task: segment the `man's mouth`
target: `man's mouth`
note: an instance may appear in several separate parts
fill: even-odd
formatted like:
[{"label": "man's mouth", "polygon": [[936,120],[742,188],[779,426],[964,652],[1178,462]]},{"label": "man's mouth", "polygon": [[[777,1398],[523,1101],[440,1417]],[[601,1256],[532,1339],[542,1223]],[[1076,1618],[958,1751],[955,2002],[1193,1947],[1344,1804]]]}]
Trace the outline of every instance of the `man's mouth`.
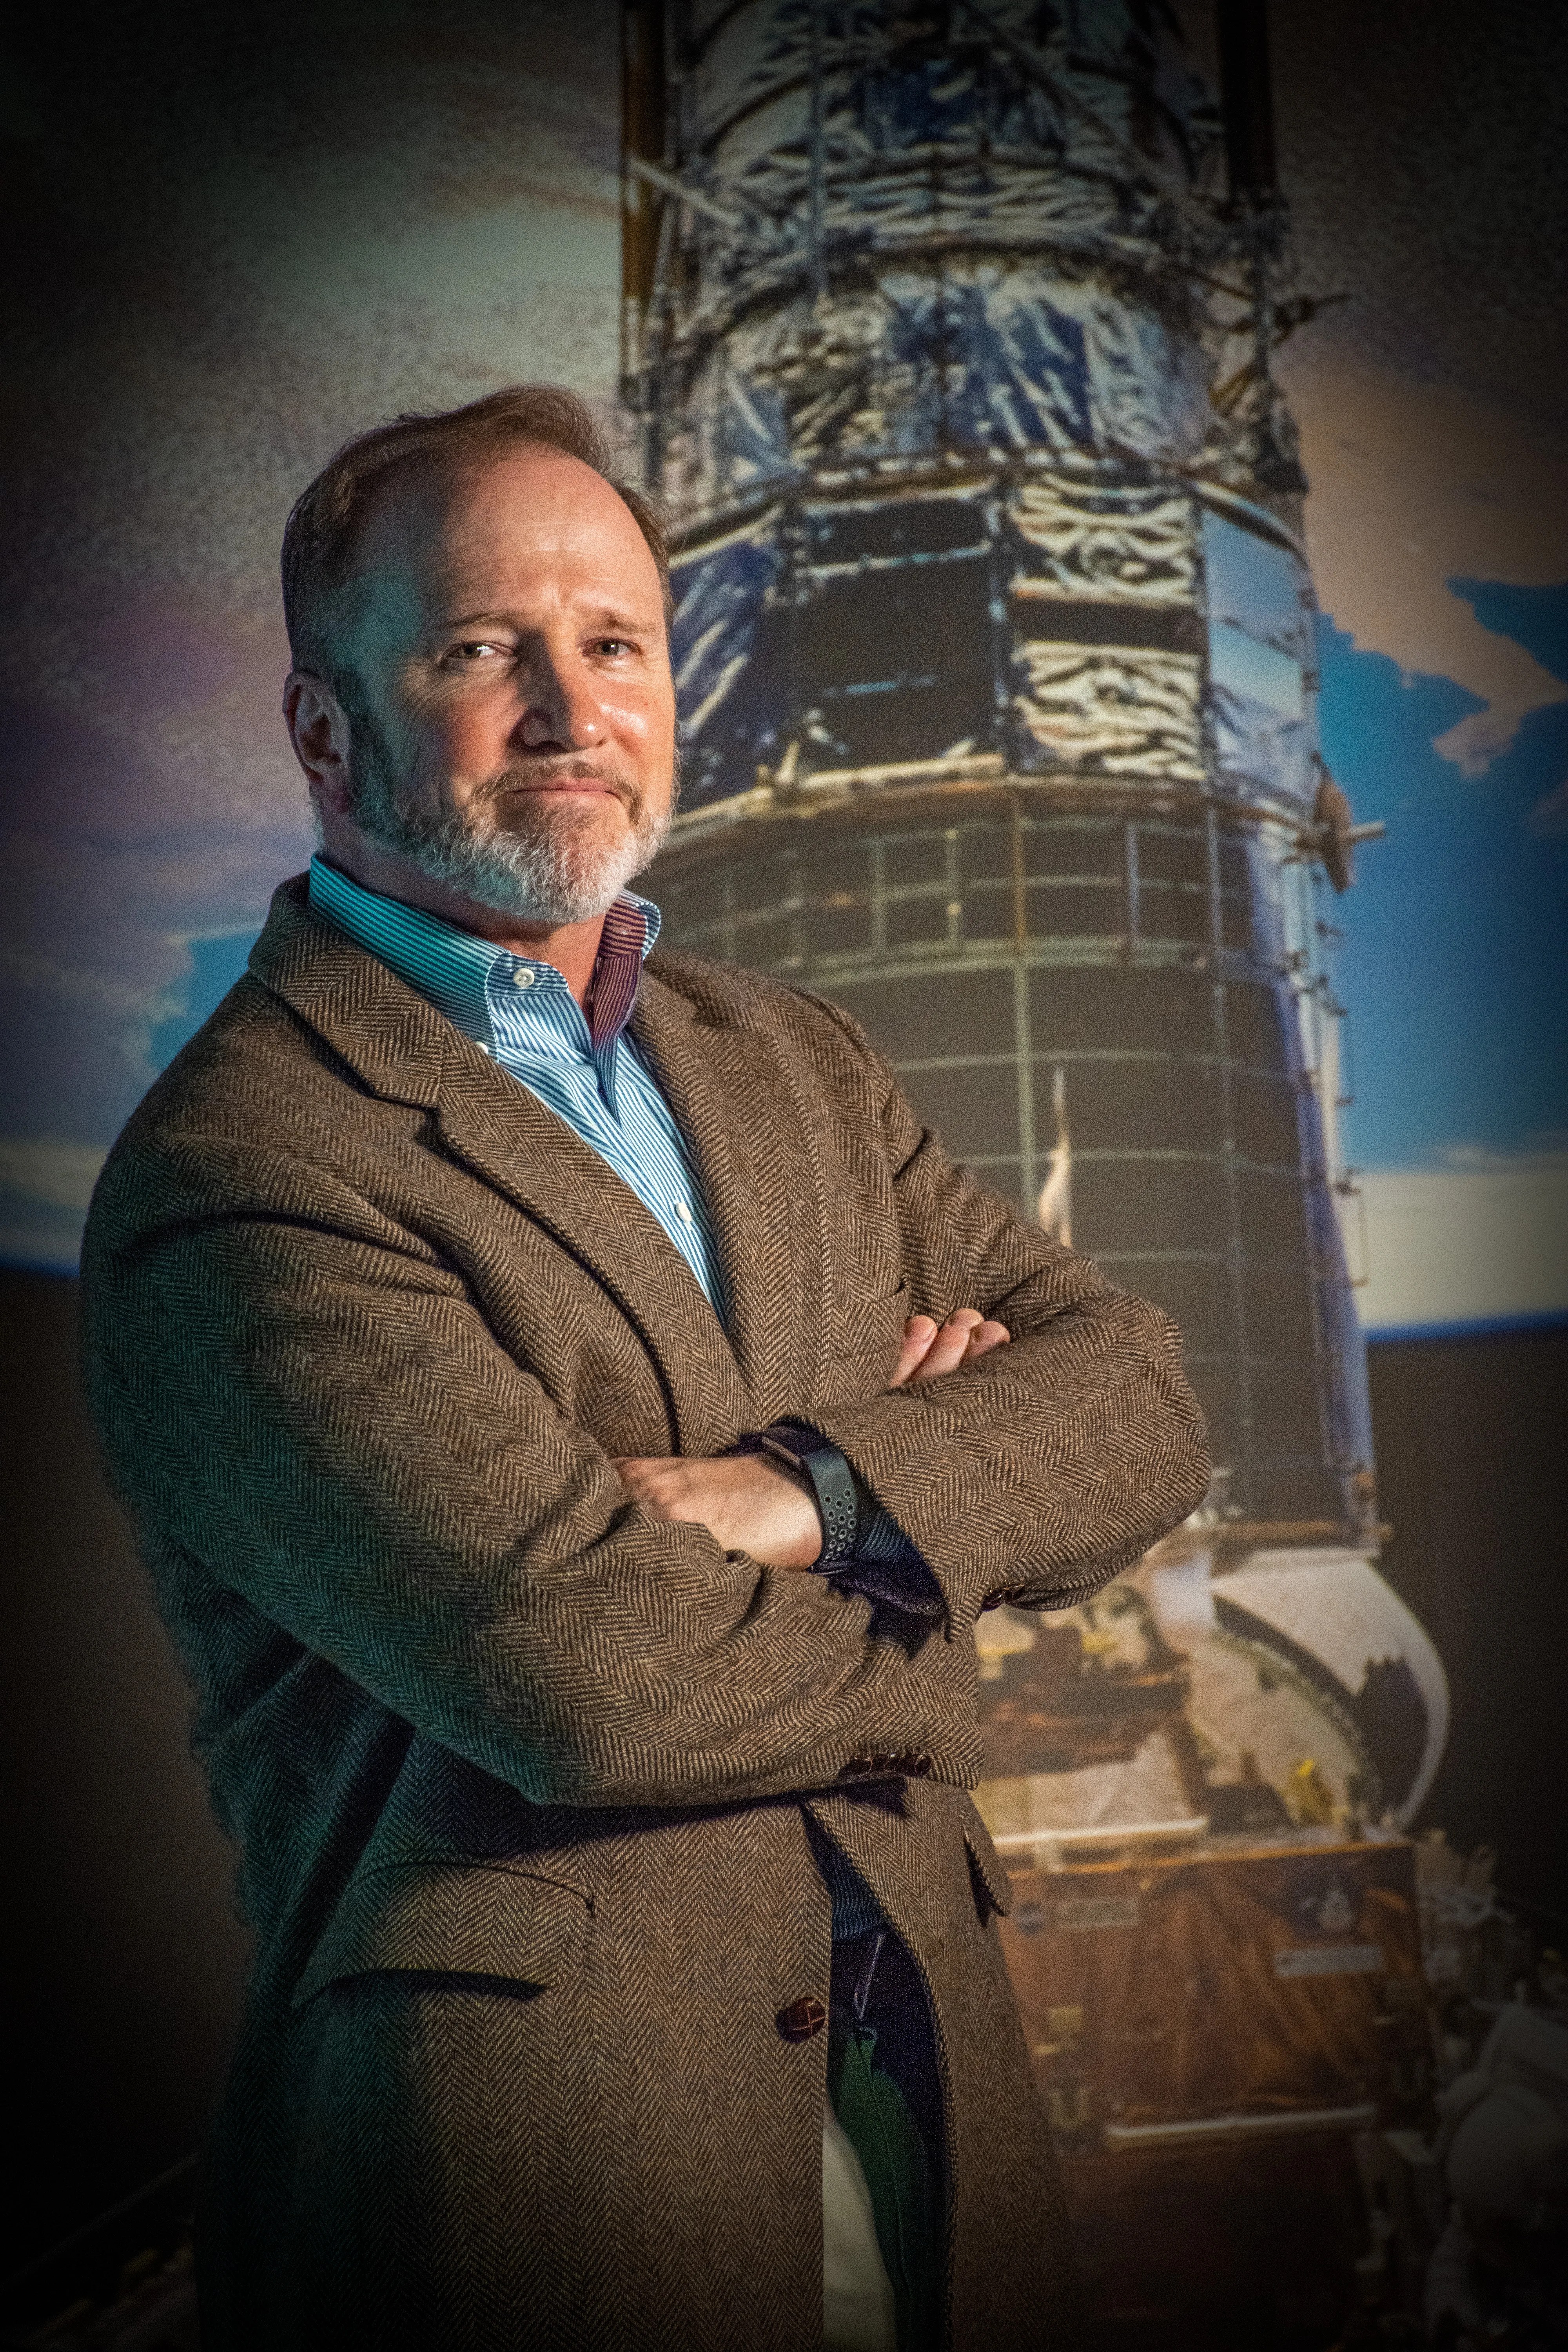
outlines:
[{"label": "man's mouth", "polygon": [[628,805],[630,797],[625,786],[613,778],[589,770],[546,772],[536,776],[510,775],[497,792],[498,799],[552,794],[610,798]]},{"label": "man's mouth", "polygon": [[569,821],[574,810],[585,823],[594,810],[619,807],[625,823],[635,825],[636,819],[623,791],[605,779],[559,778],[510,783],[502,791],[487,795],[481,808],[474,813],[479,826],[526,834],[542,824],[552,829]]}]

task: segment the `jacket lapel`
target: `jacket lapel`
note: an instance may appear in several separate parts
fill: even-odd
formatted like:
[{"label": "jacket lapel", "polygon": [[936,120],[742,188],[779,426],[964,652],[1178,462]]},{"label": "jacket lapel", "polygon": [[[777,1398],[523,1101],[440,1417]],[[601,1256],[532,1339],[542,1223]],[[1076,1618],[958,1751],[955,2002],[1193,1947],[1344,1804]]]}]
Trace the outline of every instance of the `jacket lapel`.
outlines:
[{"label": "jacket lapel", "polygon": [[755,1408],[763,1423],[802,1407],[819,1388],[826,1371],[828,1280],[825,1184],[811,1117],[785,1059],[771,1039],[729,1020],[704,1022],[690,999],[658,976],[656,957],[645,971],[630,1026],[661,1086],[691,1150],[713,1223],[727,1282],[730,1338]]},{"label": "jacket lapel", "polygon": [[[661,1371],[679,1450],[694,1454],[719,1451],[760,1417],[729,1339],[688,1265],[651,1212],[588,1144],[384,965],[310,909],[302,880],[281,887],[250,961],[253,974],[289,1004],[375,1095],[430,1109],[448,1151],[531,1218],[591,1273],[632,1325]],[[722,1154],[711,1157],[693,1138],[694,1150],[713,1212],[732,1297],[750,1299],[751,1279],[731,1256],[729,1194]],[[671,1105],[689,1137],[693,1132],[672,1089]],[[708,1125],[717,1127],[700,1083]]]},{"label": "jacket lapel", "polygon": [[555,1113],[465,1039],[468,1054],[452,1057],[435,1112],[448,1150],[531,1216],[595,1278],[632,1324],[660,1370],[680,1453],[706,1454],[728,1445],[753,1417],[727,1336],[688,1263],[637,1193]]}]

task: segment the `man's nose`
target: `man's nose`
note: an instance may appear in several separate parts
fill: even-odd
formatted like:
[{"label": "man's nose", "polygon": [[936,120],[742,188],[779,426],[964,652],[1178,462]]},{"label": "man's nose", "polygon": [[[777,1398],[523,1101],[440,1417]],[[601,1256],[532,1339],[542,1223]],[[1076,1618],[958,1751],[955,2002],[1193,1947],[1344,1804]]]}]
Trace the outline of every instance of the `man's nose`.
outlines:
[{"label": "man's nose", "polygon": [[542,654],[529,666],[525,706],[514,731],[523,749],[535,752],[587,751],[604,741],[606,725],[595,678],[567,660]]}]

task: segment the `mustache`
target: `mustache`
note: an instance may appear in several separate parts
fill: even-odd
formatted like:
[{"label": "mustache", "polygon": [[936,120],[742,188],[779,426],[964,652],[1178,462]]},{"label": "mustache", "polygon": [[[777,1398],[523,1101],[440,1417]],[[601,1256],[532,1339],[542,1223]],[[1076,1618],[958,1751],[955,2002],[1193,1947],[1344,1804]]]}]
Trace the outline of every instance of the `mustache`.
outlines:
[{"label": "mustache", "polygon": [[489,778],[474,793],[469,805],[493,811],[509,799],[571,782],[595,782],[617,797],[634,821],[641,813],[645,797],[633,779],[618,768],[598,763],[579,754],[542,759],[526,766],[515,764]]}]

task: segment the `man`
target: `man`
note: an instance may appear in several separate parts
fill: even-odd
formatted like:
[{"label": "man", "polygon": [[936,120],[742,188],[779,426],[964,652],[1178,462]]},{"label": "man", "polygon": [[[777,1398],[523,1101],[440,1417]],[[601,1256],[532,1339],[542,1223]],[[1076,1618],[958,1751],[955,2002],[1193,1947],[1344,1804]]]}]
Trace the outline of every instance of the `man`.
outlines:
[{"label": "man", "polygon": [[985,1605],[1060,1606],[1092,1590],[1196,1504],[1205,1447],[1172,1329],[952,1165],[847,1016],[802,992],[651,945],[657,913],[624,887],[658,848],[674,798],[674,721],[662,547],[652,511],[614,482],[590,417],[565,394],[523,388],[351,443],[298,503],[285,541],[289,722],[321,834],[310,877],[281,887],[246,977],[147,1097],[113,1152],[93,1205],[84,1266],[86,1360],[99,1428],[198,1695],[197,1737],[258,1941],[247,2015],[208,2156],[200,2250],[205,2345],[424,2352],[580,2346],[692,2352],[1064,2343],[1072,2303],[1058,2194],[996,1936],[1008,1884],[967,1795],[979,1769],[973,1624]]}]

